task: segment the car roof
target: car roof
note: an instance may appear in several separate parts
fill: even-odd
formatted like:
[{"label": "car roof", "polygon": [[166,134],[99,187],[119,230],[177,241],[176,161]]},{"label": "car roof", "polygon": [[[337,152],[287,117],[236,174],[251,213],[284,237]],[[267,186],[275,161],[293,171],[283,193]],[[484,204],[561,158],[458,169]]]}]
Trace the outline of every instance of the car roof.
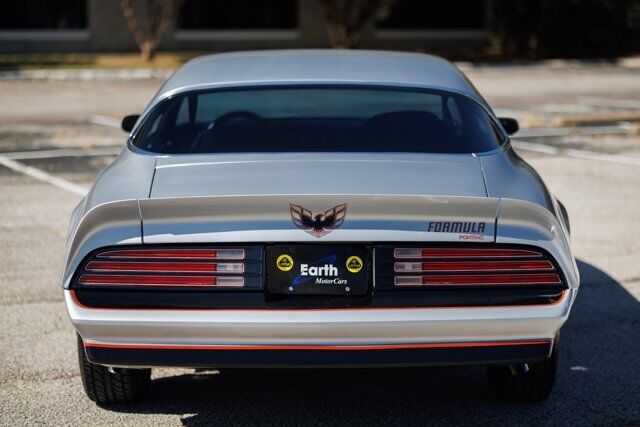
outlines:
[{"label": "car roof", "polygon": [[306,84],[324,84],[383,85],[440,89],[464,94],[477,100],[489,109],[482,97],[459,70],[450,61],[434,56],[416,53],[352,50],[273,50],[226,53],[201,56],[186,63],[171,77],[164,84],[154,98],[152,105],[169,96],[190,90],[223,87]]}]

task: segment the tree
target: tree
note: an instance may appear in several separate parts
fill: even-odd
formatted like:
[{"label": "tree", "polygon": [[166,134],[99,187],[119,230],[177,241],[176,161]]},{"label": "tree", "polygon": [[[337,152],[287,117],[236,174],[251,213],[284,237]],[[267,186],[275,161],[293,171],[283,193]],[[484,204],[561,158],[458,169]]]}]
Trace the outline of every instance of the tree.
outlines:
[{"label": "tree", "polygon": [[135,9],[133,4],[142,5],[141,1],[132,2],[132,0],[120,0],[121,9],[134,38],[141,52],[141,57],[144,61],[148,61],[152,59],[163,37],[173,26],[179,9],[184,0],[145,0],[141,11]]},{"label": "tree", "polygon": [[546,57],[612,57],[630,52],[631,44],[630,29],[627,25],[627,13],[634,0],[573,0],[569,1],[545,0],[493,0],[489,5],[491,17],[491,30],[495,45],[500,47],[505,55],[539,58]]},{"label": "tree", "polygon": [[357,45],[364,30],[377,21],[384,18],[388,14],[390,7],[398,0],[319,0],[322,7],[324,16],[327,26],[332,47],[341,49],[346,48],[352,48]]}]

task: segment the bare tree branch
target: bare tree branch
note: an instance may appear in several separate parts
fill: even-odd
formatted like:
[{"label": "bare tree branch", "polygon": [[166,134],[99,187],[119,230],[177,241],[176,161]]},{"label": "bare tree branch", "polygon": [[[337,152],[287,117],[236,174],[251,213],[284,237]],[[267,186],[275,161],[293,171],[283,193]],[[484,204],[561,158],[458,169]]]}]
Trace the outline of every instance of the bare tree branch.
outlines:
[{"label": "bare tree branch", "polygon": [[377,21],[384,18],[388,13],[391,7],[397,0],[318,0],[322,7],[329,34],[331,44],[333,48],[351,48],[357,45],[364,30]]},{"label": "bare tree branch", "polygon": [[[148,61],[153,58],[155,52],[166,33],[173,27],[178,11],[184,0],[145,0],[142,10],[135,10],[132,0],[121,0],[120,5],[121,9],[134,38],[140,50],[142,59]],[[141,2],[134,2],[140,6]]]}]

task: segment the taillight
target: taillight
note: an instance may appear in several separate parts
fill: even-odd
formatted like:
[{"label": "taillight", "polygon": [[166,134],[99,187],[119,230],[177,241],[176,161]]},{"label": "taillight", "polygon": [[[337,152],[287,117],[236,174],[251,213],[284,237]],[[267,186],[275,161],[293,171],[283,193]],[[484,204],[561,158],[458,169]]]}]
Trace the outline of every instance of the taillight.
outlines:
[{"label": "taillight", "polygon": [[538,258],[543,256],[539,253],[531,250],[515,249],[483,248],[396,248],[393,253],[396,259],[440,258],[503,258],[507,257],[530,258]]},{"label": "taillight", "polygon": [[84,285],[103,285],[107,286],[114,285],[143,286],[184,286],[203,287],[222,286],[241,287],[245,284],[243,277],[224,277],[202,276],[170,276],[148,275],[107,275],[85,274],[80,276],[77,284]]},{"label": "taillight", "polygon": [[[397,288],[408,287],[434,288],[449,287],[559,286],[563,284],[555,263],[544,251],[528,247],[417,247],[390,247],[377,248],[379,274],[381,289],[388,286]],[[385,276],[391,282],[385,287]]]},{"label": "taillight", "polygon": [[97,272],[166,272],[189,273],[200,273],[204,272],[213,273],[244,273],[244,263],[202,262],[132,262],[92,261],[84,268],[88,271]]},{"label": "taillight", "polygon": [[503,274],[477,275],[444,275],[422,276],[395,276],[395,282],[396,286],[418,286],[425,285],[436,286],[459,285],[500,285],[523,284],[531,285],[550,284],[561,284],[559,277],[555,274]]},{"label": "taillight", "polygon": [[97,258],[138,259],[155,259],[159,258],[166,259],[218,259],[241,260],[245,258],[245,249],[128,249],[126,250],[111,250],[100,253],[96,255]]},{"label": "taillight", "polygon": [[162,288],[261,288],[263,284],[262,263],[263,247],[211,248],[146,248],[106,249],[98,252],[84,262],[75,282],[77,286],[88,288],[102,287],[109,288],[119,287]]},{"label": "taillight", "polygon": [[398,273],[413,272],[439,272],[443,271],[458,272],[491,271],[491,272],[500,271],[551,271],[555,269],[549,261],[462,261],[440,262],[396,262],[394,269]]}]

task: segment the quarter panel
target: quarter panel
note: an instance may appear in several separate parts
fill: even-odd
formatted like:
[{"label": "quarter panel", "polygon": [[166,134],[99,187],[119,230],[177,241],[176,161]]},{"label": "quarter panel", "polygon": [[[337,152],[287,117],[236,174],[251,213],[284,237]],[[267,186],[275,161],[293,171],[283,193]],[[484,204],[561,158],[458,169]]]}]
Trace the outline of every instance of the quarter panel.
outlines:
[{"label": "quarter panel", "polygon": [[84,256],[100,246],[130,243],[142,243],[141,222],[137,200],[149,196],[156,160],[155,156],[133,152],[125,147],[115,160],[103,170],[89,192],[74,209],[68,229],[67,242],[67,251],[63,273],[63,286],[67,287],[74,271]]},{"label": "quarter panel", "polygon": [[71,238],[68,248],[62,282],[64,288],[68,288],[72,275],[84,257],[92,251],[100,247],[119,244],[142,244],[141,225],[138,203],[136,200],[126,200],[124,201],[107,203],[93,208],[83,216]]},{"label": "quarter panel", "polygon": [[122,200],[148,198],[153,177],[156,160],[156,156],[134,152],[126,147],[111,164],[101,172],[88,195],[85,212],[102,204]]},{"label": "quarter panel", "polygon": [[577,288],[579,284],[579,276],[576,263],[571,251],[567,237],[557,218],[548,210],[536,204],[524,200],[501,199],[496,232],[496,243],[523,244],[535,245],[543,248],[553,255],[563,271],[569,288]]},{"label": "quarter panel", "polygon": [[477,154],[482,165],[488,194],[489,197],[518,199],[534,203],[546,208],[552,212],[555,212],[553,201],[544,183],[536,171],[516,154],[509,145],[504,151],[488,155]]}]

